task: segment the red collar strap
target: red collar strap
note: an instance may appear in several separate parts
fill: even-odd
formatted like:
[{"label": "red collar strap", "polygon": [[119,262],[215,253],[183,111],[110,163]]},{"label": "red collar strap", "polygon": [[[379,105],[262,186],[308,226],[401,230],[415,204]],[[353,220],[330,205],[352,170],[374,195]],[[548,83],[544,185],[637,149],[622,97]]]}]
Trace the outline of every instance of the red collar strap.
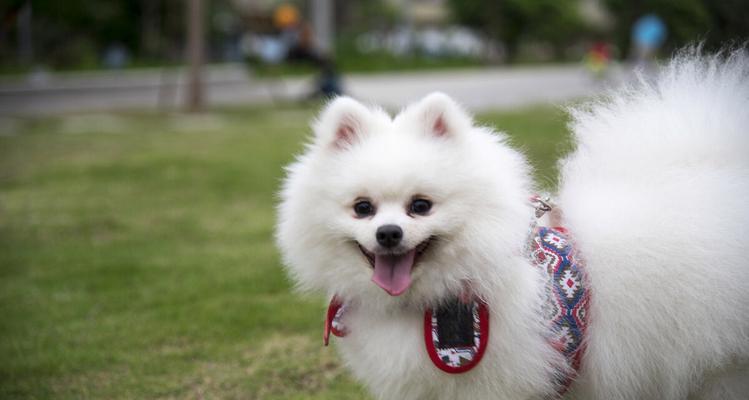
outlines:
[{"label": "red collar strap", "polygon": [[338,337],[344,337],[348,333],[342,322],[342,318],[346,308],[346,307],[336,294],[331,300],[326,315],[323,336],[323,342],[326,347],[329,343],[329,338],[331,333]]},{"label": "red collar strap", "polygon": [[[474,368],[481,361],[487,346],[489,335],[489,315],[488,308],[484,302],[478,299],[473,299],[466,301],[456,298],[453,302],[447,303],[435,310],[427,310],[424,315],[423,326],[425,347],[431,360],[436,367],[445,372],[454,374],[466,372]],[[337,295],[332,297],[326,315],[323,336],[323,345],[328,346],[330,334],[343,338],[348,332],[342,321],[346,306]]]}]

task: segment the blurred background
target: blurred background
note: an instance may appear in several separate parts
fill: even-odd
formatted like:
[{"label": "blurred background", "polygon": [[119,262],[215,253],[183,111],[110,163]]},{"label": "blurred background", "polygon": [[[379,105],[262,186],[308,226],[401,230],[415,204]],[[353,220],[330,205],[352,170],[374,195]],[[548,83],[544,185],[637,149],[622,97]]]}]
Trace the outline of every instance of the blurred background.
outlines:
[{"label": "blurred background", "polygon": [[322,0],[290,1],[258,0],[5,0],[0,3],[0,360],[0,398],[152,398],[335,399],[368,398],[360,386],[349,377],[332,348],[321,347],[324,298],[295,295],[283,272],[273,241],[274,207],[283,167],[302,149],[310,121],[326,98],[344,93],[394,111],[432,91],[445,91],[476,113],[477,121],[503,131],[532,161],[540,187],[552,191],[556,184],[555,161],[570,148],[564,108],[639,76],[646,79],[675,49],[700,41],[707,51],[744,43],[749,37],[749,0],[498,0]]},{"label": "blurred background", "polygon": [[[538,70],[538,88],[517,84],[527,98],[525,103],[584,95],[591,91],[590,83],[564,65],[581,64],[593,78],[618,77],[620,62],[643,66],[685,44],[701,40],[709,50],[746,37],[749,0],[665,0],[635,1],[611,0],[371,0],[311,0],[291,2],[272,0],[119,0],[97,1],[5,0],[0,7],[0,110],[3,114],[155,107],[170,110],[186,106],[196,110],[206,104],[257,104],[344,92],[372,101],[397,107],[431,89],[435,80],[446,80],[443,88],[469,105],[486,108],[505,101],[467,87],[472,85],[455,81],[480,81],[480,87],[514,75],[493,76],[491,67],[512,66],[517,74],[545,64],[559,67]],[[442,71],[459,68],[481,69],[484,74],[440,75],[411,80],[407,85],[380,73],[395,71]],[[557,94],[549,85],[559,86]]]}]

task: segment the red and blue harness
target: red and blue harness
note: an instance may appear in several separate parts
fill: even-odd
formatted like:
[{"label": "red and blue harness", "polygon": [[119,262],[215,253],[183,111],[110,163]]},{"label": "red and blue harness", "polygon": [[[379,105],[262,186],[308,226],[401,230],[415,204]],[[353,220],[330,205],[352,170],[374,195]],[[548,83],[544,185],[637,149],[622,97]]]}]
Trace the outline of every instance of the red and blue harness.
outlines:
[{"label": "red and blue harness", "polygon": [[[548,339],[554,348],[564,355],[569,368],[559,368],[554,377],[560,397],[566,392],[576,377],[585,348],[585,334],[587,326],[590,288],[585,270],[577,255],[575,248],[566,229],[559,227],[535,227],[531,232],[526,250],[532,263],[546,278],[544,316],[549,325]],[[424,317],[424,339],[426,350],[433,364],[442,371],[453,374],[467,372],[479,364],[488,344],[490,315],[487,305],[479,299],[466,300],[456,299],[434,310],[426,310]],[[324,345],[328,345],[330,333],[340,337],[347,335],[347,329],[341,322],[347,306],[335,295],[331,300],[326,316],[324,331]]]},{"label": "red and blue harness", "polygon": [[590,285],[583,265],[578,258],[573,244],[565,228],[536,227],[531,236],[528,252],[532,262],[546,277],[545,297],[543,313],[549,327],[548,338],[553,347],[563,354],[570,368],[560,369],[555,377],[558,385],[558,395],[563,395],[571,385],[577,375],[585,349],[585,335],[588,323],[588,311],[590,299]]}]

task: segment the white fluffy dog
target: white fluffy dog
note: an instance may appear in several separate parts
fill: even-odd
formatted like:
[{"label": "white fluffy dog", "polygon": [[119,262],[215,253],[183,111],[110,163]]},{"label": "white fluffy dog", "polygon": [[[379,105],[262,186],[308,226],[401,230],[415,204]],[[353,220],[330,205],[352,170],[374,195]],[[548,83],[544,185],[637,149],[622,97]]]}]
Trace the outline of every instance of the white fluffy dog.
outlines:
[{"label": "white fluffy dog", "polygon": [[[589,295],[580,365],[574,365],[552,341],[546,312],[548,277],[530,261],[528,243],[535,208],[528,202],[535,189],[525,157],[507,144],[503,135],[473,124],[470,116],[444,94],[432,94],[392,118],[380,109],[368,108],[347,97],[329,103],[314,126],[315,137],[302,156],[289,167],[281,196],[277,236],[288,270],[301,289],[327,293],[346,308],[335,317],[335,341],[346,364],[378,399],[545,399],[561,395],[567,386],[561,378],[573,378],[565,396],[582,399],[749,399],[749,63],[746,51],[708,58],[689,50],[672,61],[654,80],[640,83],[572,112],[576,150],[561,162],[561,183],[556,202],[561,225],[569,232]],[[441,308],[449,299],[466,299],[467,293],[487,308],[489,327],[482,359],[463,373],[445,373],[425,348],[425,312]]]}]

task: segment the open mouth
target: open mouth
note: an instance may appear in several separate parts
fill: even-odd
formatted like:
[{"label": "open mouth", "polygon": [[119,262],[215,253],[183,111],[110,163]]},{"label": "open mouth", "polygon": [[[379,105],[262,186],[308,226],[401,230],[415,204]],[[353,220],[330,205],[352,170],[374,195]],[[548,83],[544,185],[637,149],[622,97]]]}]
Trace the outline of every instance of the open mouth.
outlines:
[{"label": "open mouth", "polygon": [[434,238],[430,237],[413,248],[405,252],[397,254],[389,253],[384,253],[380,254],[371,252],[358,243],[357,244],[361,252],[370,264],[374,270],[372,281],[383,289],[389,294],[393,296],[398,296],[405,292],[411,285],[411,274],[414,267],[420,258],[424,253]]}]

